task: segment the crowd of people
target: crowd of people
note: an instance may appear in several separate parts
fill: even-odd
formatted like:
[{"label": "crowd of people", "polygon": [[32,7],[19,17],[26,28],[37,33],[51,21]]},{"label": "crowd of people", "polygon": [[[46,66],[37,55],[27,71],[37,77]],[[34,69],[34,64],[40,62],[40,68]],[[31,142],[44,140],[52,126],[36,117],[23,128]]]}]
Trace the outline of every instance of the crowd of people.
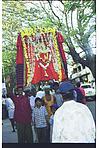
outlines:
[{"label": "crowd of people", "polygon": [[9,119],[10,119],[13,131],[14,133],[17,129],[18,141],[18,143],[95,143],[95,125],[93,117],[90,111],[86,105],[86,101],[84,89],[80,87],[80,82],[77,82],[77,86],[76,87],[69,81],[65,81],[60,83],[56,82],[55,82],[51,85],[46,84],[46,85],[42,87],[41,85],[38,90],[38,91],[34,88],[26,90],[22,87],[18,87],[13,95],[9,97],[5,98],[6,105],[8,112]]}]

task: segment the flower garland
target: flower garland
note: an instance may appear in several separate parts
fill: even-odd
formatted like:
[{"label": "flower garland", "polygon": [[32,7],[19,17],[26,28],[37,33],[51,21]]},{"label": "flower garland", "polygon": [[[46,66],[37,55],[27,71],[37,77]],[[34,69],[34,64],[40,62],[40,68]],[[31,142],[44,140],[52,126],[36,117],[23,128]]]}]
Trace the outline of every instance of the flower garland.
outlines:
[{"label": "flower garland", "polygon": [[[31,35],[35,36],[37,32],[38,29],[39,33],[45,35],[45,33],[49,32],[52,33],[53,40],[55,51],[56,49],[56,56],[58,64],[59,72],[58,70],[59,81],[63,80],[62,79],[62,68],[60,55],[57,43],[56,36],[56,29],[54,28],[35,28],[37,27],[29,29],[25,28],[27,29],[21,31],[21,35],[23,44],[24,54],[26,60],[27,70],[27,84],[28,86],[31,82],[32,77],[31,73],[31,69],[28,57],[28,55],[25,42],[24,40],[24,36],[26,36],[30,37]],[[44,67],[45,66],[40,63],[40,65],[46,69],[46,68],[49,64],[49,63]]]},{"label": "flower garland", "polygon": [[52,33],[53,37],[54,46],[56,50],[56,57],[58,62],[59,68],[59,72],[58,73],[59,77],[59,81],[63,80],[62,79],[62,70],[61,72],[62,69],[61,60],[59,51],[56,38],[56,30],[54,29]]},{"label": "flower garland", "polygon": [[[49,54],[49,61],[46,62],[46,65],[43,65],[40,61],[39,64],[41,66],[45,71],[49,65],[51,61],[51,54]],[[37,60],[39,61],[40,58],[41,57],[36,55]],[[47,54],[47,60],[48,58],[48,52]]]},{"label": "flower garland", "polygon": [[22,29],[21,33],[23,45],[24,55],[26,60],[27,70],[27,84],[28,86],[31,82],[31,70],[29,61],[27,53],[26,46],[24,39],[24,36],[31,36],[29,35],[33,34],[33,30],[30,30],[30,31],[27,29],[26,29],[23,31]]}]

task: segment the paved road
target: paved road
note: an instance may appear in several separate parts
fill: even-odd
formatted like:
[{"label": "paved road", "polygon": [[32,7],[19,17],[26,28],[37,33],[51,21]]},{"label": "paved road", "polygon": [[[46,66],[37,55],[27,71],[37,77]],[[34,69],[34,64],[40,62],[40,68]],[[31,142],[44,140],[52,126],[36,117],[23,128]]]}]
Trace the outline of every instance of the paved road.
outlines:
[{"label": "paved road", "polygon": [[[3,119],[2,132],[2,143],[18,143],[17,133],[17,129],[16,132],[12,132],[12,130],[9,119],[5,119],[4,121]],[[34,139],[35,143],[37,143],[37,141],[35,141],[36,139],[35,133],[34,135]],[[32,129],[33,131],[33,126]]]},{"label": "paved road", "polygon": [[94,101],[90,101],[86,103],[88,104],[87,105],[91,112],[96,123],[96,102]]},{"label": "paved road", "polygon": [[17,134],[17,132],[12,132],[12,130],[9,119],[5,119],[4,121],[3,119],[2,132],[2,142],[5,143],[18,143]]},{"label": "paved road", "polygon": [[[17,134],[17,130],[16,132],[12,132],[12,131],[9,119],[5,119],[4,121],[3,119],[2,132],[2,142],[5,143],[18,143]],[[93,115],[94,119],[95,121],[96,119],[96,114],[95,109],[96,111],[96,106],[95,101],[89,101],[91,102],[87,102],[87,105],[91,111]]]}]

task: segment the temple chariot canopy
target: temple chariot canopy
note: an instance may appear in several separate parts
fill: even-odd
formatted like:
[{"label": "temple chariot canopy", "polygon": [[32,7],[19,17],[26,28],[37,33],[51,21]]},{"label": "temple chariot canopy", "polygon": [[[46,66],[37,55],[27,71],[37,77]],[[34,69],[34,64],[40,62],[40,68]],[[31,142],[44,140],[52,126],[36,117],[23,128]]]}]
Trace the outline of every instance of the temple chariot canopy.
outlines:
[{"label": "temple chariot canopy", "polygon": [[67,74],[67,70],[66,55],[64,52],[63,45],[64,39],[61,33],[59,32],[54,28],[28,28],[25,29],[20,31],[20,33],[18,33],[17,44],[16,66],[17,82],[17,86],[28,86],[32,84],[36,84],[42,81],[55,80],[60,82],[65,79],[65,81],[68,77]]}]

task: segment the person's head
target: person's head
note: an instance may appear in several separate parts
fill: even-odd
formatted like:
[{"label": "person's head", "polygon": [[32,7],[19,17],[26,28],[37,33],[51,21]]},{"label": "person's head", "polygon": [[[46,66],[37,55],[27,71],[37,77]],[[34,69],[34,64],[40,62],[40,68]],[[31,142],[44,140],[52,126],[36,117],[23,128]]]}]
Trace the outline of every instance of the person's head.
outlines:
[{"label": "person's head", "polygon": [[32,96],[32,92],[29,90],[25,91],[24,91],[26,96],[32,97],[30,96]]},{"label": "person's head", "polygon": [[59,88],[59,83],[58,82],[54,82],[53,87],[53,88],[56,92]]},{"label": "person's head", "polygon": [[53,104],[51,107],[51,110],[54,115],[55,112],[58,108],[57,104]]},{"label": "person's head", "polygon": [[36,89],[34,88],[32,88],[31,92],[34,97],[36,96]]},{"label": "person's head", "polygon": [[2,98],[6,98],[7,97],[3,94],[2,93]]},{"label": "person's head", "polygon": [[35,104],[39,109],[42,105],[42,101],[38,96],[35,100]]},{"label": "person's head", "polygon": [[30,92],[30,88],[28,86],[24,86],[24,90],[23,90],[25,94],[25,95],[30,97],[31,96]]},{"label": "person's head", "polygon": [[48,95],[50,94],[50,89],[45,88],[47,89],[45,89],[45,94],[49,94]]},{"label": "person's head", "polygon": [[13,93],[13,95],[18,95],[18,92],[17,87],[15,87]]},{"label": "person's head", "polygon": [[12,97],[8,94],[7,93],[6,98],[9,98]]},{"label": "person's head", "polygon": [[62,83],[61,83],[57,92],[61,94],[63,98],[64,101],[73,100],[74,96],[73,89],[74,91],[74,86],[73,85],[70,81],[66,81]]},{"label": "person's head", "polygon": [[18,87],[17,90],[19,95],[22,95],[23,93],[23,88],[22,87]]},{"label": "person's head", "polygon": [[49,82],[47,81],[46,80],[45,85],[49,85]]},{"label": "person's head", "polygon": [[15,89],[14,94],[17,95],[18,95],[18,91],[19,90]]},{"label": "person's head", "polygon": [[73,100],[74,96],[73,90],[70,90],[65,93],[61,93],[62,97],[64,101]]},{"label": "person's head", "polygon": [[76,85],[78,87],[80,87],[81,83],[80,85],[80,82],[77,82]]},{"label": "person's head", "polygon": [[40,87],[39,86],[38,91],[41,91],[44,90]]}]

